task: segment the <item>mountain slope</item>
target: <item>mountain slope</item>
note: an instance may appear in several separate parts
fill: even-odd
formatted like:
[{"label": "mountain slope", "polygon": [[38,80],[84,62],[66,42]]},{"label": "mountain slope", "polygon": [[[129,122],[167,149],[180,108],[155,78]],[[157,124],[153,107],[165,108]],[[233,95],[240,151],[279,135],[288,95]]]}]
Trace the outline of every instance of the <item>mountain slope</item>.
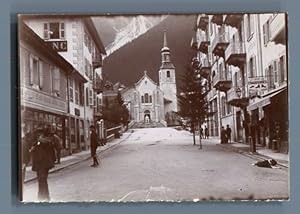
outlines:
[{"label": "mountain slope", "polygon": [[176,74],[177,84],[180,85],[179,79],[181,74],[183,73],[187,64],[192,56],[193,52],[190,47],[190,43],[193,33],[193,25],[195,20],[195,16],[189,15],[170,15],[158,24],[136,39],[117,50],[107,57],[105,59],[103,69],[106,77],[114,82],[120,82],[126,85],[130,85],[138,81],[142,77],[144,70],[147,70],[150,77],[158,83],[158,71],[161,64],[161,56],[160,51],[163,45],[163,32],[165,28],[167,32],[168,47],[171,49],[171,60],[176,68]]},{"label": "mountain slope", "polygon": [[93,21],[106,49],[107,55],[109,55],[129,42],[130,42],[146,32],[154,26],[161,22],[166,16],[159,16],[141,15],[136,16],[109,16],[93,17]]}]

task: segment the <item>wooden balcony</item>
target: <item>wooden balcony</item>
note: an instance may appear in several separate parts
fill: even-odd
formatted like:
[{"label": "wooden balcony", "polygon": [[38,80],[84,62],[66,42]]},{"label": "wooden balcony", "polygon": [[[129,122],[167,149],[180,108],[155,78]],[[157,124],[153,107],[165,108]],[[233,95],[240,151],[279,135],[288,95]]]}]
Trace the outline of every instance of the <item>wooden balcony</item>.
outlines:
[{"label": "wooden balcony", "polygon": [[204,31],[206,31],[208,23],[209,23],[209,17],[207,15],[203,14],[202,14],[198,16],[197,21],[197,27]]},{"label": "wooden balcony", "polygon": [[93,66],[94,68],[98,67],[102,67],[102,56],[99,54],[93,54],[92,59]]},{"label": "wooden balcony", "polygon": [[223,14],[216,14],[212,15],[211,23],[212,22],[218,25],[222,25],[223,23]]},{"label": "wooden balcony", "polygon": [[205,77],[203,78],[208,78],[210,76],[211,72],[211,63],[208,58],[206,58],[202,57],[201,59],[200,57],[200,71],[199,71],[201,76]]},{"label": "wooden balcony", "polygon": [[243,14],[227,14],[229,15],[225,15],[224,20],[224,24],[228,25],[232,27],[239,28],[241,25],[241,23],[243,19]]},{"label": "wooden balcony", "polygon": [[246,54],[245,47],[244,43],[240,42],[235,42],[231,40],[230,44],[228,46],[225,51],[225,60],[227,64],[235,66],[243,66],[246,61]]},{"label": "wooden balcony", "polygon": [[224,53],[226,49],[229,44],[230,40],[229,37],[229,33],[227,32],[223,32],[221,33],[217,33],[214,38],[211,45],[212,53],[220,57],[224,57]]},{"label": "wooden balcony", "polygon": [[203,53],[207,54],[208,52],[208,46],[210,45],[210,41],[208,36],[205,34],[200,34],[198,38],[198,50],[202,52]]},{"label": "wooden balcony", "polygon": [[227,100],[228,104],[229,104],[236,107],[244,107],[248,105],[249,103],[249,98],[246,94],[246,92],[245,87],[241,87],[243,86],[239,87],[234,87],[230,88],[227,92]]},{"label": "wooden balcony", "polygon": [[104,85],[104,81],[99,78],[99,80],[97,77],[97,79],[93,81],[93,89],[97,94],[102,93],[103,93],[104,87],[105,87]]},{"label": "wooden balcony", "polygon": [[231,88],[232,84],[232,82],[231,75],[225,73],[227,72],[224,71],[218,72],[216,72],[215,76],[213,78],[213,87],[220,91],[226,92],[227,91]]},{"label": "wooden balcony", "polygon": [[276,15],[270,19],[270,40],[276,43],[277,44],[286,44],[286,17],[284,13],[276,14]]}]

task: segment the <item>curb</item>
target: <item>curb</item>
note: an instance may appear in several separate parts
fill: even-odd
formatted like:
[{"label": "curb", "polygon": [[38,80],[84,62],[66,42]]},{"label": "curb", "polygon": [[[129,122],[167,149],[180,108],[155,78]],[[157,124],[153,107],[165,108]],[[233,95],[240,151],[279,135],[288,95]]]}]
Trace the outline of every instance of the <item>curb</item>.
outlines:
[{"label": "curb", "polygon": [[[232,151],[248,157],[256,160],[260,160],[271,159],[271,157],[258,153],[246,152],[240,149],[231,147],[227,147],[219,144],[215,144],[218,146],[224,149]],[[283,164],[279,162],[276,164],[278,165],[285,168],[289,168],[289,166],[285,164]]]},{"label": "curb", "polygon": [[[59,167],[49,171],[49,175],[50,174],[61,171],[62,170],[77,164],[81,162],[85,161],[91,158],[90,155],[90,154],[85,157],[83,157],[78,160],[64,166]],[[132,130],[125,139],[120,139],[120,141],[102,150],[100,150],[96,153],[99,154],[106,152],[107,150],[117,146],[118,145],[123,142],[131,136],[132,132]],[[32,181],[37,180],[37,176],[33,177],[23,181],[24,184]]]}]

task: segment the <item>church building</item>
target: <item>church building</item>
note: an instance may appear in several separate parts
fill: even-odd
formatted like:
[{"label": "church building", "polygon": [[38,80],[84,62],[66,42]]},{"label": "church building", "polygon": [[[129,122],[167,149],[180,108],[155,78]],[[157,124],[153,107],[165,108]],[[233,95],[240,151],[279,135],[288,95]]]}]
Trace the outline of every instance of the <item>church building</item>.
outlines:
[{"label": "church building", "polygon": [[130,113],[130,119],[134,121],[138,124],[138,127],[151,127],[168,126],[165,119],[167,112],[177,112],[177,92],[176,85],[175,66],[171,63],[170,50],[167,46],[166,32],[164,32],[164,41],[163,46],[161,50],[161,64],[160,68],[158,72],[159,76],[159,85],[154,81],[147,75],[147,71],[144,71],[144,74],[141,79],[132,86],[127,88],[121,92],[125,103],[126,103]]}]

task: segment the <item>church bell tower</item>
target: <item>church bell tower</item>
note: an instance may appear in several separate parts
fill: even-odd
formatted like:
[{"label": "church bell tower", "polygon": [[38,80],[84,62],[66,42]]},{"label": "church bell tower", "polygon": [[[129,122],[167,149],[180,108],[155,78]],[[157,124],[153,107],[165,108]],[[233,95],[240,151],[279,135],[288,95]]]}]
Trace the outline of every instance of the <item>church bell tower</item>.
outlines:
[{"label": "church bell tower", "polygon": [[175,66],[172,64],[170,54],[170,50],[167,45],[167,40],[166,31],[164,31],[163,46],[161,50],[161,65],[159,71],[159,86],[163,93],[164,99],[165,114],[166,113],[172,111],[178,112],[177,111],[177,92],[176,85]]}]

